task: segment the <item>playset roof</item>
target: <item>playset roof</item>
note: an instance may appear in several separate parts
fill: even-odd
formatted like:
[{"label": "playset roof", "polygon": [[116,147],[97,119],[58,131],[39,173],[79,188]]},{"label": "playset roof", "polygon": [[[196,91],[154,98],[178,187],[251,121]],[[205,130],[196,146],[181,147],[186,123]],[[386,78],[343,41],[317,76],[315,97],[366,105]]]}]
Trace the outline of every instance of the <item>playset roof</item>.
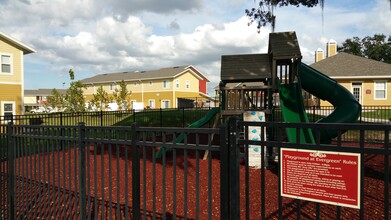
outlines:
[{"label": "playset roof", "polygon": [[269,36],[269,47],[268,51],[271,55],[273,59],[299,58],[301,55],[300,49],[296,34],[295,32],[279,32],[275,33],[270,33]]},{"label": "playset roof", "polygon": [[231,55],[223,55],[221,59],[221,81],[226,82],[246,82],[257,81],[259,82],[267,78],[272,78],[272,60],[278,60],[278,62],[284,61],[291,62],[293,58],[301,58],[301,52],[295,32],[278,32],[278,33],[269,33],[269,46],[267,54],[253,54]]},{"label": "playset roof", "polygon": [[232,82],[255,81],[259,81],[262,79],[270,78],[271,74],[270,66],[270,58],[268,54],[244,54],[240,55],[223,55],[221,59],[221,80],[227,82]]}]

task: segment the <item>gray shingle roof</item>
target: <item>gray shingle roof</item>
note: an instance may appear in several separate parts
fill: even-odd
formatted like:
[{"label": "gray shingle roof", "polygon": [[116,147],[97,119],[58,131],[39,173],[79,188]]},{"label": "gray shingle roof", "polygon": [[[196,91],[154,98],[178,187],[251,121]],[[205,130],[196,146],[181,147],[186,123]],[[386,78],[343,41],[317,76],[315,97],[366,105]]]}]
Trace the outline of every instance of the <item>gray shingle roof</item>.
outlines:
[{"label": "gray shingle roof", "polygon": [[96,75],[92,77],[81,80],[82,84],[101,83],[116,82],[124,80],[124,81],[147,80],[159,79],[163,79],[167,78],[167,79],[176,77],[183,73],[187,70],[191,70],[200,78],[204,80],[209,81],[203,74],[194,67],[190,65],[191,66],[181,66],[165,68],[158,69],[156,70],[142,71],[124,72],[108,73]]},{"label": "gray shingle roof", "polygon": [[[47,96],[51,95],[51,93],[52,89],[38,89],[34,90],[24,90],[24,95],[31,96]],[[57,89],[57,91],[61,94],[65,94],[66,92],[66,90],[64,89]]]},{"label": "gray shingle roof", "polygon": [[368,77],[375,76],[379,77],[380,76],[391,77],[391,65],[383,62],[373,60],[362,57],[349,54],[348,53],[340,52],[340,53],[310,65],[313,68],[331,77],[357,77],[361,76]]},{"label": "gray shingle roof", "polygon": [[270,59],[268,54],[245,54],[241,55],[223,55],[221,59],[221,80],[224,81],[258,81],[261,79],[269,78],[271,77],[270,72],[271,72],[270,67]]}]

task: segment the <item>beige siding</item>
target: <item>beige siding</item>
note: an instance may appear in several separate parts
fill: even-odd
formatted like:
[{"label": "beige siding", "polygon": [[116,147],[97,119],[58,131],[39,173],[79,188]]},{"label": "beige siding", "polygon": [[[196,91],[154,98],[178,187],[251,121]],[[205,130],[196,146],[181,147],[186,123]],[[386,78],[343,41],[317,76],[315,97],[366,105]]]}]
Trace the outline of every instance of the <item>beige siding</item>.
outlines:
[{"label": "beige siding", "polygon": [[[174,79],[150,79],[134,81],[127,81],[127,89],[132,92],[130,99],[137,102],[144,102],[144,107],[149,106],[149,101],[152,100],[155,102],[155,108],[162,108],[161,104],[163,100],[168,100],[170,103],[170,108],[177,107],[177,98],[182,97],[186,97],[190,98],[201,97],[198,93],[199,87],[199,80],[191,71],[187,71]],[[92,99],[93,95],[96,91],[99,86],[102,85],[105,91],[112,95],[114,91],[110,90],[110,83],[106,83],[104,84],[94,84],[94,86],[90,85],[84,90],[84,94],[87,101]],[[166,88],[163,87],[163,81],[166,80],[169,82],[169,86]],[[179,88],[176,87],[176,80],[179,80]],[[189,88],[186,88],[186,81],[190,82],[189,83]]]},{"label": "beige siding", "polygon": [[[198,93],[199,89],[199,79],[195,77],[192,73],[188,72],[184,74],[183,74],[176,78],[177,81],[178,79],[180,83],[180,87],[178,88],[175,87],[176,92],[177,91],[184,92],[194,92]],[[189,83],[189,88],[186,87],[186,81],[190,82]],[[175,85],[175,80],[174,83]]]},{"label": "beige siding", "polygon": [[[20,50],[1,40],[0,41],[0,54],[5,55],[11,55],[11,74],[7,73],[0,73],[0,102],[3,101],[15,102],[15,114],[22,114],[22,87],[23,81],[22,76],[22,72],[23,52]],[[4,114],[0,111],[0,115]],[[1,111],[1,107],[0,110]]]},{"label": "beige siding", "polygon": [[37,100],[36,96],[24,96],[23,101],[24,99],[24,103],[25,105],[28,104],[37,104]]},{"label": "beige siding", "polygon": [[[162,80],[160,79],[158,79],[153,80],[144,80],[143,83],[143,88],[144,92],[152,92],[163,91],[163,87]],[[151,81],[151,85],[150,83]]]},{"label": "beige siding", "polygon": [[[8,85],[0,84],[0,102],[3,101],[15,102],[15,114],[19,115],[22,114],[22,102],[21,85]],[[0,112],[0,115],[3,115],[3,113],[4,112]],[[0,111],[1,111],[1,107],[0,106]]]},{"label": "beige siding", "polygon": [[[387,79],[376,79],[378,80],[370,79],[357,79],[353,80],[349,79],[338,79],[338,82],[348,90],[353,93],[353,88],[352,83],[357,82],[358,82],[362,83],[361,90],[361,104],[364,106],[391,106],[391,80]],[[377,99],[375,99],[375,81],[387,81],[386,86],[386,99],[381,100]],[[321,100],[320,106],[332,106],[329,102]]]},{"label": "beige siding", "polygon": [[12,74],[4,74],[0,72],[0,82],[5,82],[10,83],[17,84],[22,82],[22,75],[21,70],[22,72],[23,53],[22,51],[0,40],[0,54],[9,55],[11,56],[12,66]]}]

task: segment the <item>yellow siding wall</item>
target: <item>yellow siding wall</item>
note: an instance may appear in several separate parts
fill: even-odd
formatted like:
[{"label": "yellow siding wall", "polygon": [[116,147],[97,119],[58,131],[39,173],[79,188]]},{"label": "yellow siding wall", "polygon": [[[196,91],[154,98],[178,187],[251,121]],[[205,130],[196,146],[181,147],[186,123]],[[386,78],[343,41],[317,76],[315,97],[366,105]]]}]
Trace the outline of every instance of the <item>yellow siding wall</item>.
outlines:
[{"label": "yellow siding wall", "polygon": [[[366,106],[391,106],[391,80],[385,80],[387,81],[386,86],[386,91],[387,91],[385,100],[375,100],[375,83],[374,85],[375,80],[371,79],[366,79],[344,80],[338,79],[338,82],[348,90],[351,92],[353,92],[352,82],[358,82],[362,83],[361,90],[361,105]],[[332,106],[329,102],[321,100],[320,105],[323,106]],[[384,81],[381,79],[377,80],[375,81]]]},{"label": "yellow siding wall", "polygon": [[2,74],[0,71],[0,82],[5,83],[13,83],[13,84],[17,83],[21,84],[23,80],[21,71],[22,73],[23,52],[20,50],[0,40],[0,54],[9,55],[11,56],[12,64],[12,74]]},{"label": "yellow siding wall", "polygon": [[[197,79],[194,75],[189,72],[186,73],[181,75],[174,80],[180,80],[180,88],[175,88],[176,91],[187,92],[197,92],[198,94],[199,86],[199,79]],[[189,81],[189,88],[186,88],[186,81]],[[174,82],[175,84],[175,81]]]},{"label": "yellow siding wall", "polygon": [[[186,97],[190,98],[201,97],[198,93],[199,87],[199,79],[194,76],[189,70],[174,79],[156,79],[136,81],[127,81],[127,89],[132,92],[130,100],[144,103],[144,107],[149,106],[149,100],[155,100],[155,108],[162,108],[161,102],[164,100],[170,100],[170,108],[174,108],[177,107],[176,99],[179,97]],[[94,86],[90,85],[84,91],[84,95],[86,100],[88,101],[92,99],[94,94],[99,86],[102,85],[105,91],[112,95],[113,91],[110,90],[110,83],[106,83],[104,84],[94,84]],[[163,80],[167,80],[169,82],[169,86],[167,88],[163,88]],[[189,81],[189,88],[186,88],[186,81]],[[177,88],[176,81],[179,80],[179,88]]]},{"label": "yellow siding wall", "polygon": [[[0,40],[0,54],[5,55],[10,55],[12,63],[11,64],[11,74],[7,73],[4,74],[0,72],[0,101],[6,101],[15,102],[15,114],[22,114],[22,93],[23,77],[22,72],[23,52],[20,50],[12,46],[8,43]],[[4,114],[0,111],[0,115]],[[0,110],[1,111],[1,106]]]},{"label": "yellow siding wall", "polygon": [[[0,84],[0,102],[3,101],[15,102],[15,114],[19,115],[22,114],[22,102],[21,89],[21,85],[10,85]],[[0,112],[0,115],[3,115],[3,113],[4,112]],[[0,111],[1,111],[1,107],[0,106]]]},{"label": "yellow siding wall", "polygon": [[28,104],[35,104],[37,103],[37,99],[36,96],[24,96],[23,101],[24,99],[24,103],[25,105]]}]

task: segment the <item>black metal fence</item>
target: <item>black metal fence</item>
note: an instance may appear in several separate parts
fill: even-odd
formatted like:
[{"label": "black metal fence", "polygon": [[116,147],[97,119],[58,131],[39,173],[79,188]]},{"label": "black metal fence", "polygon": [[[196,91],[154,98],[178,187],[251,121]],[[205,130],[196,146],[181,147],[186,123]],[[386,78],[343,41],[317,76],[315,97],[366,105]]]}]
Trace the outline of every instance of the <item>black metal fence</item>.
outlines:
[{"label": "black metal fence", "polygon": [[[220,147],[212,143],[213,135],[219,136],[219,129],[201,129],[155,128],[139,127],[134,124],[130,127],[88,127],[83,124],[76,126],[33,126],[7,124],[1,128],[5,133],[0,134],[1,147],[0,145],[1,158],[0,171],[1,175],[0,212],[1,219],[151,219],[212,219],[216,214],[216,210],[219,206],[219,185],[217,177],[221,166],[218,162]],[[206,160],[201,159],[205,151],[209,152]]]},{"label": "black metal fence", "polygon": [[68,112],[40,113],[20,115],[14,115],[0,116],[0,124],[6,124],[10,122],[21,125],[58,125],[65,126],[76,125],[82,121],[88,126],[112,126],[118,124],[130,126],[133,123],[137,123],[141,126],[158,127],[187,127],[190,123],[199,119],[207,113],[210,109],[209,107],[207,108],[186,108],[164,109],[148,109],[141,111],[130,110],[128,111],[109,111],[87,112],[80,112],[74,113]]},{"label": "black metal fence", "polygon": [[[233,219],[390,219],[390,207],[391,203],[390,196],[390,149],[391,125],[379,124],[301,124],[247,122],[231,119],[229,127],[229,135],[228,154],[230,159],[224,166],[229,166],[229,175],[222,178],[222,191],[222,219],[230,219],[233,215]],[[359,155],[358,176],[359,195],[357,199],[359,208],[348,208],[341,204],[324,203],[320,201],[316,202],[296,196],[286,197],[281,196],[283,190],[280,185],[286,176],[282,174],[286,167],[281,164],[283,159],[280,153],[283,148],[295,151],[313,151],[319,156],[326,152],[340,155],[354,153]],[[332,172],[330,168],[324,171],[324,167],[332,167],[327,164],[322,168],[324,173],[314,178],[316,166],[309,165],[300,169],[296,162],[293,167],[303,173],[294,175],[297,185],[292,186],[294,190],[304,193],[307,184],[316,184],[316,182],[308,183],[308,176],[312,176],[311,181],[337,182],[349,185],[339,178],[343,175],[351,176],[350,172],[340,173],[329,179],[325,177]],[[241,163],[239,154],[245,158],[244,164],[248,163],[251,146],[259,146],[261,158],[266,158],[261,163],[260,169],[255,170]],[[337,129],[339,134],[330,144],[320,144],[320,130]],[[249,135],[255,127],[262,131],[273,130],[277,131],[274,140],[268,140],[262,135],[257,139],[250,139]],[[301,142],[299,137],[302,129],[311,129],[315,131],[315,144]],[[287,128],[296,130],[296,143],[290,143],[286,141],[284,133]],[[342,133],[347,130],[354,131],[356,142],[342,142]],[[374,132],[378,135],[378,142],[367,141]],[[320,191],[325,190],[326,186],[319,185]],[[337,194],[342,191],[335,190]],[[332,183],[330,188],[334,187]],[[324,163],[332,163],[328,161]]]},{"label": "black metal fence", "polygon": [[[378,124],[298,124],[245,122],[232,118],[227,125],[223,125],[219,129],[209,128],[196,129],[192,128],[163,128],[141,127],[134,124],[130,127],[75,126],[17,125],[10,124],[1,126],[0,141],[0,187],[0,213],[1,219],[135,219],[318,219],[390,219],[390,135],[391,125]],[[281,197],[281,148],[326,152],[355,153],[360,155],[359,176],[360,189],[359,200],[360,208],[350,208],[335,204],[325,204],[298,198]],[[288,143],[283,135],[286,128],[296,129],[298,137],[301,129],[315,129],[315,144],[301,143],[299,137],[296,143]],[[319,131],[332,128],[341,131],[337,138],[330,144],[320,144]],[[250,145],[260,146],[258,156],[263,159],[258,170],[249,166]],[[255,127],[262,131],[271,129],[275,130],[274,140],[268,140],[262,135],[257,139],[250,139],[249,135]],[[342,133],[345,129],[355,131],[357,142],[342,142]],[[368,135],[374,132],[379,136],[379,142],[375,143],[368,142]]]},{"label": "black metal fence", "polygon": [[[0,124],[5,124],[12,121],[14,124],[29,125],[76,125],[81,121],[85,122],[86,126],[111,126],[116,124],[125,120],[128,125],[132,123],[137,123],[141,126],[164,127],[187,127],[192,122],[206,114],[211,108],[210,106],[201,108],[192,108],[156,109],[147,109],[137,112],[133,110],[125,111],[108,111],[88,112],[68,113],[64,112],[15,115],[0,116]],[[368,123],[391,124],[391,106],[363,106],[361,113],[357,121],[359,123]],[[315,122],[321,118],[330,114],[333,110],[332,106],[327,107],[309,106],[306,110],[310,122]],[[272,111],[273,121],[278,122],[282,122],[281,108],[277,106]]]}]

